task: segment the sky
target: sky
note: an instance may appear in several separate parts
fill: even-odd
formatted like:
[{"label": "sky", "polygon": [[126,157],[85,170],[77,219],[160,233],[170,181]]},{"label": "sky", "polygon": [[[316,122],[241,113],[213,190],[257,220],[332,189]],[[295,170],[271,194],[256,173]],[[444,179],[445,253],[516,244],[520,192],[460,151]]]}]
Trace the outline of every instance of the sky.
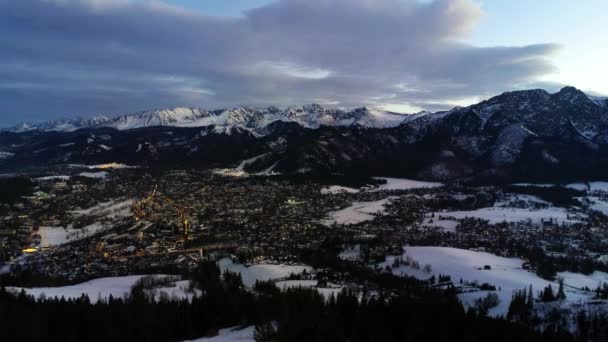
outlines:
[{"label": "sky", "polygon": [[183,106],[211,109],[244,105],[281,107],[314,103],[332,107],[351,108],[365,105],[407,113],[423,110],[438,110],[474,103],[505,91],[538,88],[554,91],[565,85],[572,85],[593,95],[608,95],[607,75],[608,45],[603,42],[608,30],[603,18],[608,11],[608,2],[604,0],[573,1],[567,0],[188,0],[0,0],[0,126],[79,116],[116,115],[150,109]]}]

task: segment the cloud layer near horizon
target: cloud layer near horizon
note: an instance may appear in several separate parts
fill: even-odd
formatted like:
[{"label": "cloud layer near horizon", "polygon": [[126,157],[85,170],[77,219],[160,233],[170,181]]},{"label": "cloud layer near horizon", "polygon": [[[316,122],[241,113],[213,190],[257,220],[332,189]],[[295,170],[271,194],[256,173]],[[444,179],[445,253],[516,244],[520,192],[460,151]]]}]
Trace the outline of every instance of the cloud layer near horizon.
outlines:
[{"label": "cloud layer near horizon", "polygon": [[446,107],[463,99],[488,96],[498,92],[528,86],[540,76],[556,70],[547,59],[558,47],[550,44],[509,47],[477,47],[465,42],[482,12],[471,0],[438,0],[422,3],[415,0],[284,0],[245,12],[242,17],[216,17],[171,6],[159,1],[101,0],[0,0],[0,114],[0,124],[65,116],[118,113],[170,106],[199,106],[210,108],[239,105],[275,105],[282,106],[314,102],[343,107],[366,105],[406,104],[427,109]]}]

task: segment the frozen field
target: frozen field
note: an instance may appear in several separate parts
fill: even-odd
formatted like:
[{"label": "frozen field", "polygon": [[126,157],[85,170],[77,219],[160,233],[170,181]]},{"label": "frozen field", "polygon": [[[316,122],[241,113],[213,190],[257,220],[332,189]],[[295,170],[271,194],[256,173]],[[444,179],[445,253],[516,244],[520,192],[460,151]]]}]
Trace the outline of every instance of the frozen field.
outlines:
[{"label": "frozen field", "polygon": [[239,342],[237,341],[246,342],[254,342],[254,336],[255,326],[250,326],[248,327],[235,327],[223,329],[220,330],[217,336],[213,337],[196,339],[197,340],[183,341],[186,342]]},{"label": "frozen field", "polygon": [[120,217],[129,216],[132,214],[131,207],[134,201],[132,200],[125,200],[123,201],[111,201],[100,203],[93,207],[85,209],[72,211],[73,214],[81,216],[92,215],[96,215],[105,216],[110,218],[115,217]]},{"label": "frozen field", "polygon": [[444,218],[463,219],[468,217],[488,220],[491,224],[495,224],[503,222],[524,222],[528,221],[535,224],[540,224],[543,220],[546,221],[552,220],[560,224],[565,223],[571,224],[580,222],[581,221],[569,215],[568,209],[556,207],[550,207],[541,209],[502,207],[495,206],[468,211],[455,211],[437,212],[436,217],[440,216]]},{"label": "frozen field", "polygon": [[78,174],[78,176],[89,178],[100,179],[105,179],[109,174],[108,172],[104,171],[101,171],[97,172],[83,172]]},{"label": "frozen field", "polygon": [[[45,298],[51,298],[55,297],[59,298],[63,297],[67,299],[76,299],[86,294],[93,303],[100,299],[108,299],[110,295],[115,298],[122,298],[130,294],[131,287],[145,275],[134,275],[130,276],[101,278],[85,282],[80,284],[60,287],[48,287],[30,288],[8,287],[9,291],[19,292],[23,289],[26,293],[37,298],[44,294]],[[189,281],[180,281],[172,282],[173,286],[156,288],[151,290],[146,290],[146,292],[157,300],[160,298],[161,291],[166,293],[169,298],[190,299],[193,297],[193,293],[188,292]],[[158,277],[166,277],[166,275],[158,275]]]},{"label": "frozen field", "polygon": [[376,188],[371,191],[396,190],[405,190],[425,188],[431,188],[440,187],[444,185],[442,183],[432,182],[427,182],[407,179],[395,178],[382,178],[378,177],[377,179],[386,180],[386,184],[383,184]]},{"label": "frozen field", "polygon": [[105,229],[103,225],[99,223],[95,223],[80,229],[58,227],[40,226],[38,233],[41,237],[40,247],[49,247],[59,245],[86,238],[95,234]]},{"label": "frozen field", "polygon": [[335,185],[321,189],[321,194],[329,194],[348,193],[357,193],[361,190],[348,187],[347,187]]},{"label": "frozen field", "polygon": [[[501,257],[488,253],[445,247],[405,247],[403,258],[410,256],[420,264],[420,269],[415,269],[404,265],[391,269],[394,275],[408,275],[423,279],[428,279],[434,274],[436,278],[441,274],[450,275],[453,283],[458,285],[461,278],[465,282],[487,283],[496,286],[500,301],[498,306],[490,310],[491,315],[506,315],[513,291],[527,289],[531,284],[536,294],[550,283],[556,292],[558,283],[547,281],[526,270],[522,269],[523,260],[516,258],[509,258]],[[564,277],[566,285],[578,285],[590,283],[597,284],[599,279],[603,279],[606,275],[587,276],[580,274],[565,273],[559,275]],[[478,291],[458,295],[466,306],[473,305],[477,298],[485,297],[489,292],[485,291]],[[589,295],[575,289],[566,287],[567,301],[572,303],[588,299]],[[387,261],[378,265],[383,268],[392,264],[395,257],[387,257]],[[431,272],[427,273],[422,270],[426,264],[431,265]],[[488,270],[483,269],[486,264],[492,268]]]},{"label": "frozen field", "polygon": [[307,272],[311,272],[312,268],[308,266],[298,265],[292,265],[258,264],[247,267],[245,265],[233,263],[231,259],[227,258],[219,260],[218,265],[221,271],[223,272],[227,270],[232,272],[241,274],[244,286],[251,287],[255,284],[256,280],[264,281],[283,278],[287,277],[291,274],[299,274],[306,270]]},{"label": "frozen field", "polygon": [[366,202],[355,202],[350,206],[346,208],[328,213],[329,218],[323,221],[323,224],[330,226],[335,223],[338,224],[355,224],[373,219],[378,215],[385,211],[385,205],[397,197],[388,197],[388,198],[376,201]]}]

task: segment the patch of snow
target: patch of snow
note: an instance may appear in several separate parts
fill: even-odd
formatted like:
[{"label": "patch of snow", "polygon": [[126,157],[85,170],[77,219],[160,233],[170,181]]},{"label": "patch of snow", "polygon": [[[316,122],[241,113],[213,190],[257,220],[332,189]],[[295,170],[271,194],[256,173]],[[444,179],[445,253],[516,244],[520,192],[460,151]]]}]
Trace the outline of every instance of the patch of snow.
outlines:
[{"label": "patch of snow", "polygon": [[39,227],[38,233],[41,237],[40,247],[47,247],[60,245],[86,238],[95,234],[105,229],[105,226],[99,223],[95,223],[79,229],[75,229],[71,227],[64,228],[62,227],[57,227],[43,226]]},{"label": "patch of snow", "polygon": [[[559,286],[557,283],[544,280],[532,272],[522,269],[524,261],[518,258],[506,258],[487,253],[447,247],[406,247],[402,256],[404,260],[408,256],[412,258],[422,266],[427,264],[431,266],[431,272],[427,273],[423,270],[404,265],[392,269],[392,273],[396,275],[408,275],[423,279],[429,279],[433,274],[437,278],[439,274],[450,275],[452,281],[455,286],[459,286],[459,280],[480,285],[484,283],[496,286],[497,291],[478,291],[462,293],[458,296],[466,307],[474,305],[476,299],[485,297],[489,292],[494,292],[499,295],[500,302],[497,307],[490,309],[489,314],[495,316],[506,315],[512,297],[513,291],[527,289],[531,284],[535,294],[542,290],[550,283],[555,292]],[[589,298],[589,294],[566,287],[567,300],[573,303]],[[395,257],[390,255],[386,261],[378,265],[383,268],[392,265]],[[487,270],[483,269],[486,265],[491,267]]]},{"label": "patch of snow", "polygon": [[[63,297],[67,299],[76,299],[86,294],[92,302],[96,302],[100,299],[106,300],[111,296],[115,298],[122,298],[130,294],[132,286],[136,284],[145,275],[134,275],[130,276],[101,278],[88,281],[80,284],[60,287],[44,287],[30,288],[10,287],[6,288],[13,293],[18,293],[23,289],[27,294],[39,298],[43,293],[46,298]],[[154,295],[156,299],[160,298],[159,292],[166,292],[170,297],[182,299],[191,299],[194,294],[187,291],[189,281],[175,281],[173,287],[161,288],[146,290],[149,294]],[[156,275],[159,277],[167,277],[167,275]]]},{"label": "patch of snow", "polygon": [[267,155],[271,153],[265,153],[242,161],[240,163],[235,170],[238,171],[244,171],[244,169],[246,166],[254,163],[261,158],[265,157]]},{"label": "patch of snow", "polygon": [[593,291],[604,284],[608,284],[608,273],[603,272],[599,271],[594,271],[592,274],[586,275],[578,273],[566,272],[559,272],[556,277],[564,279],[565,285],[580,289],[584,287],[587,287]]},{"label": "patch of snow", "polygon": [[459,219],[463,219],[468,217],[488,220],[491,224],[495,224],[503,222],[525,222],[529,221],[534,224],[539,224],[543,221],[547,221],[551,220],[559,224],[565,223],[572,224],[582,222],[574,217],[570,216],[568,210],[564,208],[552,207],[541,209],[515,208],[505,207],[488,207],[470,211],[462,211],[438,212],[437,215],[450,218]]},{"label": "patch of snow", "polygon": [[93,207],[87,209],[77,210],[72,211],[73,214],[81,216],[90,215],[102,215],[109,218],[114,217],[126,217],[132,215],[131,207],[134,202],[133,200],[127,200],[123,201],[112,201],[100,203]]},{"label": "patch of snow", "polygon": [[15,156],[15,154],[10,152],[0,152],[0,159],[7,159],[11,158]]},{"label": "patch of snow", "polygon": [[572,183],[567,185],[566,187],[577,190],[593,192],[598,191],[608,192],[608,182],[591,182],[589,183]]},{"label": "patch of snow", "polygon": [[407,179],[391,178],[386,178],[378,177],[374,179],[386,180],[386,184],[383,184],[371,191],[396,190],[405,190],[425,188],[431,188],[440,187],[444,185],[442,183],[432,182],[427,182]]},{"label": "patch of snow", "polygon": [[244,286],[250,287],[254,286],[256,280],[265,281],[275,279],[285,278],[292,274],[300,274],[304,272],[305,269],[309,274],[312,270],[312,267],[301,265],[267,264],[256,264],[248,267],[244,265],[233,263],[231,259],[225,258],[218,261],[218,266],[223,273],[226,270],[232,272],[241,274]]},{"label": "patch of snow", "polygon": [[78,174],[78,176],[89,178],[100,179],[104,179],[109,175],[108,172],[104,171],[101,171],[97,172],[83,172]]},{"label": "patch of snow", "polygon": [[321,189],[321,194],[329,194],[348,193],[358,193],[360,190],[348,187],[347,187],[335,185]]},{"label": "patch of snow", "polygon": [[368,202],[355,202],[350,206],[346,208],[328,213],[329,218],[323,221],[322,223],[328,226],[335,224],[354,224],[375,219],[377,215],[381,214],[384,212],[386,204],[397,197],[392,196],[381,200]]},{"label": "patch of snow", "polygon": [[458,225],[458,221],[454,220],[434,218],[427,214],[421,223],[422,226],[433,227],[441,228],[445,232],[455,232]]},{"label": "patch of snow", "polygon": [[186,342],[240,342],[255,342],[254,338],[255,326],[249,326],[244,328],[240,327],[235,327],[223,329],[219,330],[218,336],[212,337],[208,337],[200,338],[195,340],[183,341]]},{"label": "patch of snow", "polygon": [[70,179],[71,177],[72,176],[61,175],[58,175],[54,176],[47,176],[35,178],[34,180],[39,181],[66,181]]}]

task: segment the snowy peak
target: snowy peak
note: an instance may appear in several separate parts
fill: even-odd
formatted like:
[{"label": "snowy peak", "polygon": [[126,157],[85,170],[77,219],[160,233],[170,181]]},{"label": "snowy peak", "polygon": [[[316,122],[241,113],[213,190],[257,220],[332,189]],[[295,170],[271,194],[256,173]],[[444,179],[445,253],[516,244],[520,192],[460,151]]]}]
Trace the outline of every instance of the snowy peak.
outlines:
[{"label": "snowy peak", "polygon": [[420,132],[427,126],[462,112],[470,112],[480,117],[481,129],[498,129],[512,125],[521,125],[536,134],[556,136],[564,133],[564,124],[571,124],[587,138],[593,139],[608,121],[608,101],[604,98],[593,98],[573,87],[565,87],[558,92],[551,94],[541,89],[507,92],[467,108],[456,108],[450,111],[434,113],[423,112],[412,115],[404,115],[367,107],[357,108],[349,111],[325,108],[318,104],[311,104],[280,109],[273,106],[265,108],[237,107],[210,111],[198,108],[179,108],[153,110],[130,114],[110,119],[103,117],[88,119],[60,120],[34,124],[23,123],[12,128],[4,130],[18,133],[30,131],[72,131],[84,128],[110,127],[119,130],[126,130],[157,126],[178,127],[197,127],[204,128],[200,134],[221,134],[228,135],[234,132],[248,132],[257,137],[267,135],[271,130],[267,129],[274,122],[294,123],[308,129],[317,129],[324,126],[329,127],[391,128],[408,124],[415,132]]},{"label": "snowy peak", "polygon": [[209,113],[199,109],[187,108],[176,108],[172,109],[166,109],[147,111],[137,113],[123,116],[113,119],[99,125],[103,127],[111,127],[119,130],[123,130],[147,127],[160,126],[173,126],[184,127],[195,126],[209,117]]},{"label": "snowy peak", "polygon": [[95,127],[106,123],[109,119],[103,115],[91,118],[82,118],[59,120],[49,121],[38,123],[21,123],[11,128],[2,130],[17,133],[21,133],[31,131],[39,131],[50,132],[54,131],[63,132],[71,132],[79,129]]}]

